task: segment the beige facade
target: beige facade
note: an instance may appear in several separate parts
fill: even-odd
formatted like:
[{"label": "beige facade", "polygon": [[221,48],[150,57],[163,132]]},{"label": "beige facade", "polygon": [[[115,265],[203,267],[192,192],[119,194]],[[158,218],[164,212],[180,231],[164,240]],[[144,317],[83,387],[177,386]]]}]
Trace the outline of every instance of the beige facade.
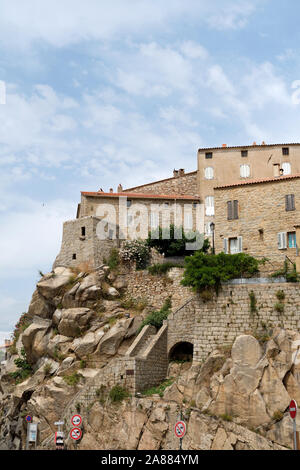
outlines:
[{"label": "beige facade", "polygon": [[259,179],[278,177],[283,173],[284,176],[290,174],[300,174],[300,144],[260,145],[255,144],[251,146],[239,147],[204,148],[198,150],[198,181],[199,195],[202,202],[206,204],[205,226],[207,230],[206,234],[209,235],[209,224],[214,221],[215,208],[214,205],[215,187],[228,184],[242,182]]},{"label": "beige facade", "polygon": [[[244,252],[258,258],[267,257],[270,261],[270,270],[275,270],[282,267],[286,256],[294,263],[296,262],[297,249],[296,244],[296,226],[300,220],[300,176],[288,176],[275,180],[271,178],[259,182],[234,184],[230,186],[215,188],[215,244],[217,253],[224,251],[230,253]],[[236,200],[236,213],[230,211],[229,204]]]}]

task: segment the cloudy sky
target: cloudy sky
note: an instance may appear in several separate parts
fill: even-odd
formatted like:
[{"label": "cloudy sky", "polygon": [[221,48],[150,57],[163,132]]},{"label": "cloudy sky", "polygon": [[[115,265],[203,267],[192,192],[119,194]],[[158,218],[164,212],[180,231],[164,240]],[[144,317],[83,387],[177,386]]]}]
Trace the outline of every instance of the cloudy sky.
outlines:
[{"label": "cloudy sky", "polygon": [[145,0],[0,0],[0,101],[5,84],[7,104],[0,104],[0,208],[1,214],[0,249],[0,332],[10,332],[22,312],[26,311],[40,270],[48,272],[59,250],[63,221],[75,217],[80,190],[116,189],[118,184],[128,187],[171,176],[173,168],[183,167],[190,171],[195,170],[197,149],[202,146],[245,145],[254,142],[281,143],[298,141],[300,112],[299,21],[300,6],[292,0]]}]

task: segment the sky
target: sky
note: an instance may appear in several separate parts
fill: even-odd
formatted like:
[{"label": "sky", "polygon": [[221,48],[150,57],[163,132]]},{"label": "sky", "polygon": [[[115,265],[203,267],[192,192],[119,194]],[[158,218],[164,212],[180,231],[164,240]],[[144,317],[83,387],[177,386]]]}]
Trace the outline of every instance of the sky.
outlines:
[{"label": "sky", "polygon": [[75,218],[81,191],[109,190],[121,183],[125,188],[172,176],[173,168],[185,168],[187,172],[196,170],[197,148],[226,145],[248,145],[254,142],[279,143],[299,142],[300,94],[299,22],[300,6],[295,0],[157,0],[33,0],[0,0],[0,248],[0,336],[12,331],[20,315],[27,310],[40,272],[49,272],[60,247],[63,221]]}]

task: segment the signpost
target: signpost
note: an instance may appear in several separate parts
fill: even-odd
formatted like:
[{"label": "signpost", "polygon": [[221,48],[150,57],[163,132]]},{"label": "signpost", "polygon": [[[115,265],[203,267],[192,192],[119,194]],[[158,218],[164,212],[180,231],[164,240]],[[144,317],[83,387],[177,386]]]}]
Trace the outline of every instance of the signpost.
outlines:
[{"label": "signpost", "polygon": [[295,400],[292,400],[289,407],[290,416],[293,421],[293,425],[294,441],[294,450],[298,450],[297,445],[297,435],[296,422],[297,408],[297,404]]},{"label": "signpost", "polygon": [[31,416],[29,421],[27,418],[29,417],[26,417],[27,425],[27,429],[26,446],[26,450],[29,450],[30,444],[34,444],[35,449],[36,447],[38,430],[38,424],[36,423],[32,423],[31,420]]},{"label": "signpost", "polygon": [[175,433],[176,437],[180,439],[180,450],[182,450],[182,440],[184,436],[186,433],[186,426],[184,422],[182,421],[177,421],[175,425]]}]

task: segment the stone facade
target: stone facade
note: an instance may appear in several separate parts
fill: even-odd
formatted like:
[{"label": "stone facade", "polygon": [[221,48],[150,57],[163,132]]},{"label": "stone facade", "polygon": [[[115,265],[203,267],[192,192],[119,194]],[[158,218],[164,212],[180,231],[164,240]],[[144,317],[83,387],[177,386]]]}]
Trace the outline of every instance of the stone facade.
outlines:
[{"label": "stone facade", "polygon": [[96,268],[102,264],[104,259],[108,257],[113,247],[118,247],[119,243],[118,240],[100,240],[97,236],[97,226],[99,222],[99,218],[92,216],[65,222],[63,226],[63,233],[61,249],[54,263],[53,268],[54,269],[61,266],[68,267],[76,267],[83,263],[88,263],[92,268]]},{"label": "stone facade", "polygon": [[[296,247],[289,247],[288,233],[292,234],[296,232],[295,226],[300,220],[300,177],[282,177],[282,179],[251,184],[244,184],[220,187],[215,189],[215,206],[216,210],[215,221],[215,244],[217,253],[224,251],[224,238],[227,248],[227,252],[231,252],[230,247],[230,240],[241,236],[241,251],[258,258],[266,257],[271,261],[267,265],[270,271],[282,268],[286,255],[292,262],[296,262]],[[238,218],[234,220],[228,220],[227,201],[238,201]],[[286,211],[286,196],[294,194],[295,209]],[[285,244],[280,250],[278,244],[278,237],[280,233],[284,233]]]},{"label": "stone facade", "polygon": [[198,186],[197,175],[197,171],[189,173],[184,173],[184,170],[174,171],[175,177],[166,179],[159,181],[154,182],[140,186],[124,190],[125,194],[127,192],[133,193],[162,194],[169,195],[167,194],[190,195],[198,196],[199,191]]}]

